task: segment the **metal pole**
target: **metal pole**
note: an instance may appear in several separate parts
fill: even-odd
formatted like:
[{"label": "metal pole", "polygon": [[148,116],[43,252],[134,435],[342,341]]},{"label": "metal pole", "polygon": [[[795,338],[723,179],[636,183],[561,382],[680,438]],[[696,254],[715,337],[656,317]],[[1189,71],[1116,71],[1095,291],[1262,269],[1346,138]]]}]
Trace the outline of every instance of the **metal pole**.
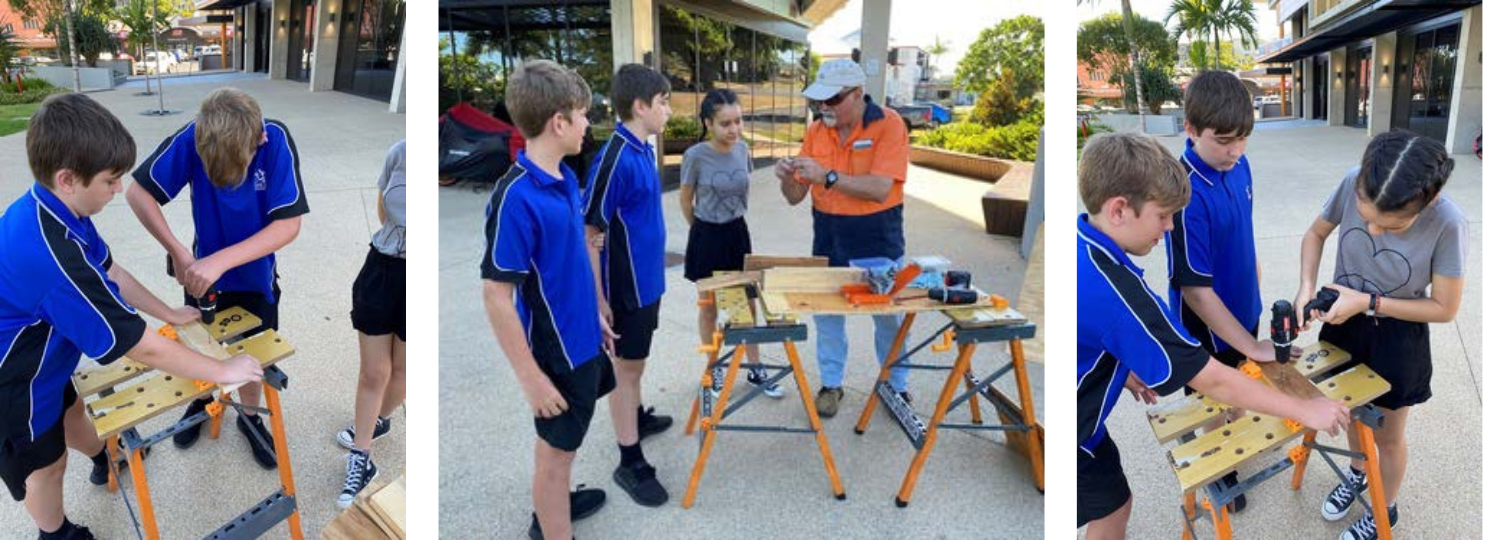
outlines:
[{"label": "metal pole", "polygon": [[[451,8],[445,12],[448,25],[448,30],[450,42],[450,47],[452,59],[452,68],[456,77],[459,77],[458,69],[459,65],[459,59],[456,46],[456,42],[451,15]],[[461,77],[459,80],[460,84],[455,85],[455,89],[458,95],[458,102],[462,103],[464,101],[461,81]]]},{"label": "metal pole", "polygon": [[77,61],[78,55],[73,23],[74,13],[73,0],[67,0],[65,19],[67,32],[70,57],[69,59],[73,74],[73,82],[74,92],[81,92],[81,86],[80,73]]},{"label": "metal pole", "polygon": [[152,0],[152,20],[151,24],[153,28],[152,36],[154,49],[157,54],[156,59],[155,70],[157,77],[157,83],[158,105],[157,114],[165,114],[164,101],[164,89],[161,78],[160,56],[162,52],[159,47],[158,38],[159,32],[154,30],[158,20],[158,0]]}]

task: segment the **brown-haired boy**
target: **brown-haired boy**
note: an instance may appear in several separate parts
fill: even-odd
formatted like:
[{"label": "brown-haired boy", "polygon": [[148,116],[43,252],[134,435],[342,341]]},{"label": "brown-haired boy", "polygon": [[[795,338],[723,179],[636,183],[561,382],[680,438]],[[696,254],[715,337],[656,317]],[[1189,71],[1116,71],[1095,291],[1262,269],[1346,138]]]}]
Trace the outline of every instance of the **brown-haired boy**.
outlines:
[{"label": "brown-haired boy", "polygon": [[596,400],[613,389],[616,381],[604,348],[613,336],[599,314],[583,221],[579,184],[570,169],[561,165],[563,156],[579,153],[588,123],[585,115],[592,96],[586,83],[576,73],[548,60],[524,62],[507,80],[505,103],[526,141],[526,148],[497,182],[486,210],[486,251],[481,263],[486,311],[493,330],[531,409],[537,434],[532,498],[535,509],[529,532],[530,538],[571,538],[571,521],[595,513],[605,501],[604,491],[593,488],[569,493],[571,465],[591,422]]},{"label": "brown-haired boy", "polygon": [[1293,398],[1254,381],[1210,357],[1144,281],[1143,272],[1128,256],[1146,256],[1173,226],[1172,216],[1190,197],[1190,188],[1181,165],[1159,144],[1145,135],[1120,133],[1094,136],[1085,147],[1079,160],[1079,193],[1088,211],[1078,219],[1078,356],[1076,385],[1078,422],[1078,527],[1088,525],[1087,538],[1123,538],[1129,515],[1131,496],[1116,447],[1105,429],[1105,422],[1124,388],[1147,403],[1189,384],[1218,401],[1294,420],[1312,428],[1336,433],[1350,421],[1347,407],[1326,398],[1307,400]]},{"label": "brown-haired boy", "polygon": [[0,215],[0,244],[6,247],[0,262],[0,343],[8,344],[0,355],[0,476],[14,499],[24,502],[43,539],[92,539],[89,529],[68,522],[63,508],[63,480],[68,446],[92,458],[95,468],[89,480],[99,486],[108,480],[107,453],[86,416],[70,379],[83,354],[104,365],[126,356],[167,373],[225,384],[259,381],[262,372],[256,360],[241,354],[221,363],[149,331],[137,308],[167,323],[182,324],[196,320],[198,311],[190,307],[170,308],[115,261],[91,219],[121,190],[121,177],[135,161],[135,141],[112,113],[81,93],[48,97],[30,119],[26,137],[28,161],[36,183]]},{"label": "brown-haired boy", "polygon": [[591,252],[597,298],[601,314],[620,338],[614,343],[614,373],[620,385],[608,401],[621,457],[613,480],[639,504],[656,508],[670,498],[643,454],[640,443],[643,438],[667,430],[673,421],[669,416],[655,414],[641,405],[641,381],[658,321],[660,301],[665,291],[665,258],[666,232],[662,204],[661,180],[656,165],[655,151],[648,138],[662,133],[671,114],[669,81],[662,74],[642,64],[625,64],[617,70],[611,84],[611,100],[620,120],[611,136],[593,160],[588,177],[585,221],[590,238],[605,236],[603,255]]}]

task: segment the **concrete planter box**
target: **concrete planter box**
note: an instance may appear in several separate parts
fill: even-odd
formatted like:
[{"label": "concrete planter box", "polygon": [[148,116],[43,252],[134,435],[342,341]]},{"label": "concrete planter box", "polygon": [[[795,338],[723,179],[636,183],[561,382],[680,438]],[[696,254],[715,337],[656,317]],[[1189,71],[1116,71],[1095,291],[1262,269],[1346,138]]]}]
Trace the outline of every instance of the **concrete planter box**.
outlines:
[{"label": "concrete planter box", "polygon": [[[1145,133],[1151,135],[1175,135],[1183,131],[1183,116],[1180,114],[1146,115],[1146,124]],[[1106,125],[1115,132],[1141,132],[1140,116],[1136,115],[1112,113],[1114,114],[1100,114],[1093,117],[1096,122]]]},{"label": "concrete planter box", "polygon": [[950,151],[932,147],[913,145],[910,149],[910,163],[987,182],[991,182],[1005,175],[1015,162],[994,158]]},{"label": "concrete planter box", "polygon": [[[111,67],[100,67],[96,68],[79,67],[79,79],[82,90],[86,91],[114,89],[116,83],[115,70]],[[61,66],[48,66],[46,67],[36,67],[33,71],[36,76],[43,79],[56,86],[67,89],[73,89],[73,71],[71,67]]]}]

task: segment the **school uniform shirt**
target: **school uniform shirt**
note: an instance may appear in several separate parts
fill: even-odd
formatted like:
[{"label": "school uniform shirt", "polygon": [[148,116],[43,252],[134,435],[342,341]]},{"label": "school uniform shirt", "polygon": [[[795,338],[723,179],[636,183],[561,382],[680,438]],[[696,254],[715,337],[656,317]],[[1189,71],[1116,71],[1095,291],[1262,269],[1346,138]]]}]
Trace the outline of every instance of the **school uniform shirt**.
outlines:
[{"label": "school uniform shirt", "polygon": [[[308,213],[309,209],[300,171],[300,159],[293,141],[285,125],[277,120],[263,120],[267,141],[258,147],[248,168],[247,176],[236,187],[216,188],[209,180],[204,163],[195,146],[195,122],[191,122],[161,143],[151,156],[134,171],[133,176],[162,206],[170,202],[186,187],[190,186],[195,237],[193,249],[196,258],[203,258],[249,238],[276,220],[291,218]],[[260,292],[270,303],[275,303],[272,284],[275,277],[275,257],[274,253],[226,271],[215,284],[221,292]]]},{"label": "school uniform shirt", "polygon": [[558,166],[563,177],[556,177],[542,170],[522,151],[513,165],[497,182],[486,209],[486,251],[480,266],[483,279],[517,284],[515,303],[533,355],[550,372],[566,373],[596,357],[602,352],[601,331],[591,265],[587,250],[577,178],[568,167]]},{"label": "school uniform shirt", "polygon": [[1077,227],[1078,356],[1076,386],[1079,448],[1090,455],[1107,435],[1105,421],[1117,402],[1130,372],[1134,372],[1145,384],[1161,395],[1167,395],[1182,387],[1202,370],[1209,358],[1198,342],[1189,335],[1158,296],[1150,290],[1143,278],[1143,272],[1114,241],[1089,223],[1087,213],[1079,217]]},{"label": "school uniform shirt", "polygon": [[82,354],[103,365],[115,361],[140,342],[147,324],[125,300],[107,273],[113,262],[110,250],[89,218],[77,218],[58,197],[40,184],[34,184],[28,193],[15,200],[0,217],[0,334],[0,445],[6,440],[32,441],[62,418],[64,392]]},{"label": "school uniform shirt", "polygon": [[589,166],[585,223],[606,233],[605,248],[600,256],[605,294],[612,306],[632,310],[657,303],[665,291],[665,265],[666,231],[663,213],[661,184],[652,145],[635,137],[620,123]]},{"label": "school uniform shirt", "polygon": [[1262,311],[1252,217],[1253,182],[1248,161],[1243,155],[1231,170],[1222,172],[1209,167],[1196,153],[1190,138],[1180,159],[1190,178],[1191,196],[1188,205],[1174,215],[1174,228],[1166,234],[1169,280],[1169,301],[1175,315],[1213,352],[1232,350],[1230,345],[1208,329],[1207,324],[1182,301],[1182,287],[1210,287],[1244,329],[1254,331]]}]

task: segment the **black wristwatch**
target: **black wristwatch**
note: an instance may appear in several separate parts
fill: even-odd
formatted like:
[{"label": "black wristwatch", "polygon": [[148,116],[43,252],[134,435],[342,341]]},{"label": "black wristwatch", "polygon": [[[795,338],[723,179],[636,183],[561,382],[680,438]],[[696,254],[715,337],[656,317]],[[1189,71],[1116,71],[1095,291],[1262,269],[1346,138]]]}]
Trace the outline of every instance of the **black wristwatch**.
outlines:
[{"label": "black wristwatch", "polygon": [[1378,305],[1379,295],[1378,293],[1369,293],[1369,305],[1365,315],[1372,317],[1376,315],[1376,309]]},{"label": "black wristwatch", "polygon": [[837,172],[833,170],[829,170],[825,176],[825,188],[831,190],[836,182],[839,180],[839,176]]}]

